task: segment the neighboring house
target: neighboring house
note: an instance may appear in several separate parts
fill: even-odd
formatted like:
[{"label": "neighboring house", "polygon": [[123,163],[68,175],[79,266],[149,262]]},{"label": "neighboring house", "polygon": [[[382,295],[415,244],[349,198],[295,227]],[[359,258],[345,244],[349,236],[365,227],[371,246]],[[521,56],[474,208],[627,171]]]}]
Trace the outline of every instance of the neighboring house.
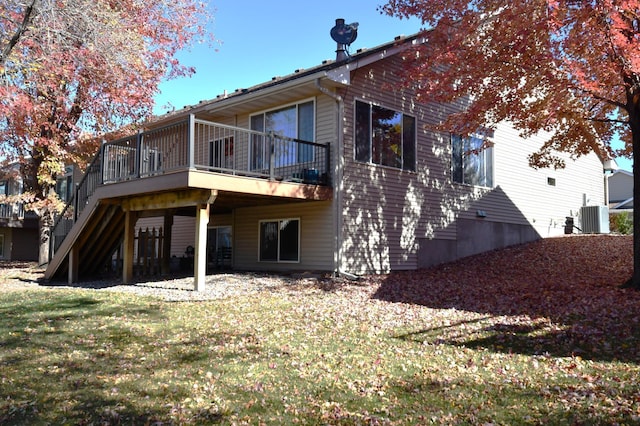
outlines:
[{"label": "neighboring house", "polygon": [[608,189],[609,193],[608,200],[610,209],[614,210],[633,209],[633,190],[634,186],[633,179],[633,173],[625,170],[617,170],[607,177],[608,181]]},{"label": "neighboring house", "polygon": [[18,164],[12,164],[1,171],[0,178],[0,195],[7,196],[0,204],[0,260],[23,261],[38,261],[38,241],[39,237],[38,230],[39,223],[38,218],[33,212],[25,211],[24,204],[14,197],[20,195],[23,189]]},{"label": "neighboring house", "polygon": [[420,40],[411,36],[345,57],[244,89],[157,118],[140,134],[104,144],[79,187],[74,213],[75,224],[50,261],[45,277],[72,281],[98,273],[115,255],[123,264],[123,282],[132,281],[135,255],[142,250],[136,232],[147,226],[163,227],[162,260],[165,268],[172,257],[194,256],[196,289],[203,288],[205,268],[222,246],[230,251],[230,265],[237,270],[318,271],[359,274],[415,269],[514,244],[563,234],[566,217],[578,217],[582,205],[604,205],[603,163],[594,153],[573,161],[567,156],[564,170],[535,170],[528,165],[528,156],[544,143],[544,135],[524,140],[506,123],[487,136],[494,146],[477,152],[482,140],[432,131],[426,125],[438,122],[451,107],[418,103],[410,90],[399,89],[403,50]]},{"label": "neighboring house", "polygon": [[[45,264],[47,259],[40,259],[41,246],[39,236],[40,219],[35,212],[25,209],[24,203],[17,197],[23,193],[23,181],[18,163],[13,163],[0,171],[0,194],[8,197],[0,205],[0,259],[26,261],[41,261]],[[74,195],[74,183],[82,178],[82,173],[77,167],[70,165],[65,167],[65,171],[56,180],[56,193],[63,202],[68,202],[72,200]]]}]

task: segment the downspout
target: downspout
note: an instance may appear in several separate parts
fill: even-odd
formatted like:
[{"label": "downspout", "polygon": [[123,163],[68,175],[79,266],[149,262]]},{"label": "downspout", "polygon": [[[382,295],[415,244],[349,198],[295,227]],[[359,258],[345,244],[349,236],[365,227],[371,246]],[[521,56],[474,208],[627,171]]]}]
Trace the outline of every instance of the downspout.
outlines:
[{"label": "downspout", "polygon": [[344,148],[344,137],[342,124],[344,119],[344,101],[342,97],[322,85],[319,77],[315,82],[316,87],[324,94],[334,99],[338,106],[336,128],[337,144],[334,169],[335,171],[334,193],[336,226],[336,248],[334,258],[334,272],[349,279],[358,279],[358,277],[350,273],[341,270],[342,260],[342,242],[343,238],[342,219],[342,206],[343,196],[342,192],[343,188],[344,164],[343,152]]}]

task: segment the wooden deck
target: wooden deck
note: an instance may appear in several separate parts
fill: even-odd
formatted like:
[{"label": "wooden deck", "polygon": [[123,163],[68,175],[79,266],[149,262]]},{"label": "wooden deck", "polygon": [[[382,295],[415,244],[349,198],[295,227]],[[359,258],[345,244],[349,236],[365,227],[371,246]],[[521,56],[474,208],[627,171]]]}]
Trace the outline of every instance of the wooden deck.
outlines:
[{"label": "wooden deck", "polygon": [[194,282],[196,289],[204,282],[204,256],[200,253],[206,250],[206,228],[211,212],[229,212],[236,208],[297,201],[330,200],[334,191],[329,185],[329,146],[275,137],[271,135],[196,120],[192,116],[189,121],[105,144],[76,191],[74,199],[67,207],[52,233],[52,255],[45,274],[45,279],[73,281],[96,274],[118,248],[123,247],[123,283],[132,280],[133,234],[137,218],[173,214],[180,209],[196,216],[196,268]]}]

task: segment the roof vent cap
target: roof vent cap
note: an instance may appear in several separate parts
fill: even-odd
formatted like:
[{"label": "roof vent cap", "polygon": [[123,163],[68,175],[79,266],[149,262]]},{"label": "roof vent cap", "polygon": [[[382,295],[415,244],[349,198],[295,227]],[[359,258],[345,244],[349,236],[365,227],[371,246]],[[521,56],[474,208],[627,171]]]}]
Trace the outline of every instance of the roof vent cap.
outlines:
[{"label": "roof vent cap", "polygon": [[335,26],[331,29],[330,34],[332,38],[337,44],[336,57],[336,61],[342,61],[348,59],[350,56],[348,52],[348,47],[357,39],[357,31],[359,24],[356,22],[349,24],[345,24],[345,20],[339,17],[336,21]]}]

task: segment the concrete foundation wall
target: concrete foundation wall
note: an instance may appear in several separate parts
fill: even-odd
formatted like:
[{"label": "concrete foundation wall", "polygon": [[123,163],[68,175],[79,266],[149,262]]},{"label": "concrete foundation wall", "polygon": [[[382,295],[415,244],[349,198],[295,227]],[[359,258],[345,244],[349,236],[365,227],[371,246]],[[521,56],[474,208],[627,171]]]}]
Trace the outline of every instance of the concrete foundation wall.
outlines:
[{"label": "concrete foundation wall", "polygon": [[458,219],[458,240],[442,239],[419,239],[418,262],[418,268],[424,268],[491,250],[533,241],[541,238],[534,228],[530,226],[500,222],[492,222],[480,220]]}]

